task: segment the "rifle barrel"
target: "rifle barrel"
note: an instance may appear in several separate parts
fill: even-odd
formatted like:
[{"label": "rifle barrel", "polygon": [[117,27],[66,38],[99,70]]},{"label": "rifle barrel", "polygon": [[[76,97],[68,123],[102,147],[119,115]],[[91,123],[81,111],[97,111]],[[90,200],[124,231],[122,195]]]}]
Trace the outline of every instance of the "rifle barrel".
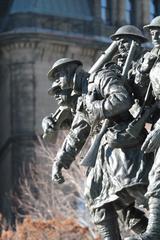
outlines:
[{"label": "rifle barrel", "polygon": [[112,59],[118,48],[117,45],[117,44],[115,41],[111,43],[111,44],[105,51],[98,59],[94,64],[89,71],[90,75],[91,74],[95,72],[102,67],[104,63],[106,63]]}]

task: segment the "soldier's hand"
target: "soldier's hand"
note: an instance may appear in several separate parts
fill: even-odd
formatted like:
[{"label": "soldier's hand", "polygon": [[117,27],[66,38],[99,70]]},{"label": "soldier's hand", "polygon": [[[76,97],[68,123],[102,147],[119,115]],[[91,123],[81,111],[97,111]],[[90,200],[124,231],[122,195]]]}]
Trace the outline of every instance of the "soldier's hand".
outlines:
[{"label": "soldier's hand", "polygon": [[54,130],[54,122],[51,116],[47,116],[43,118],[42,123],[42,128],[44,132],[45,133],[49,131],[49,132]]},{"label": "soldier's hand", "polygon": [[54,161],[52,167],[52,179],[53,181],[59,183],[57,184],[61,184],[65,181],[63,176],[62,173],[62,168],[63,168],[62,164],[56,161]]},{"label": "soldier's hand", "polygon": [[56,141],[58,132],[57,131],[55,126],[55,122],[54,122],[52,117],[50,116],[46,116],[42,121],[42,127],[44,132],[43,137],[44,140],[51,142],[54,144]]},{"label": "soldier's hand", "polygon": [[160,129],[155,129],[151,131],[148,135],[146,139],[141,148],[141,150],[145,153],[153,152],[160,147]]}]

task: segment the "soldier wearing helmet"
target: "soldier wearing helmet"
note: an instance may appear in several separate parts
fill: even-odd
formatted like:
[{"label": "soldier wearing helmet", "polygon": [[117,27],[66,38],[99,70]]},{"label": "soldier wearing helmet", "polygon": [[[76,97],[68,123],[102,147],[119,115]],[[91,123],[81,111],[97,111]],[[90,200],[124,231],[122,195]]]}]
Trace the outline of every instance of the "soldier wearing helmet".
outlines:
[{"label": "soldier wearing helmet", "polygon": [[52,113],[44,118],[43,118],[42,122],[42,126],[44,133],[43,137],[48,140],[55,141],[56,139],[56,134],[57,130],[62,129],[66,129],[70,128],[73,117],[75,110],[78,96],[81,95],[82,91],[86,91],[88,73],[83,70],[81,61],[68,58],[63,58],[56,61],[51,68],[48,73],[48,79],[52,82],[52,86],[49,88],[48,93],[49,95],[54,96],[59,106],[58,110],[54,114]]},{"label": "soldier wearing helmet", "polygon": [[159,54],[160,38],[160,26],[159,28],[160,17],[158,16],[153,19],[149,25],[144,26],[144,29],[148,29],[150,32],[153,46],[154,46],[152,50],[151,51],[146,53],[141,59],[141,63],[139,65],[139,69],[138,69],[141,74],[142,79],[142,83],[144,80],[144,83],[146,78],[150,79],[149,78],[149,75],[150,71],[152,68],[155,62],[156,61]]},{"label": "soldier wearing helmet", "polygon": [[[159,115],[160,109],[160,53],[160,16],[156,16],[150,23],[143,28],[150,31],[151,37],[153,45],[153,49],[147,55],[145,60],[144,68],[146,68],[148,72],[152,88],[152,92],[151,93],[155,99],[155,102],[157,105],[153,114],[152,115],[152,129],[149,133],[145,141],[142,146],[142,151],[147,153],[154,152],[155,157],[154,158],[154,162],[151,170],[149,174],[149,184],[146,196],[148,200],[149,216],[148,225],[146,230],[142,235],[127,238],[126,240],[159,240],[160,238],[160,180],[160,113]],[[143,62],[142,65],[143,67]]]},{"label": "soldier wearing helmet", "polygon": [[159,48],[160,46],[160,16],[158,16],[154,18],[149,25],[145,25],[144,28],[144,29],[148,29],[150,32],[152,40],[152,42],[154,46],[154,48]]},{"label": "soldier wearing helmet", "polygon": [[139,58],[142,53],[142,51],[141,44],[147,41],[147,40],[140,30],[136,27],[132,25],[127,25],[120,27],[112,36],[111,34],[111,39],[115,41],[117,41],[119,54],[120,56],[118,64],[123,66],[124,63],[129,51],[132,40],[135,40],[136,44],[137,42],[137,47],[135,56],[135,60]]},{"label": "soldier wearing helmet", "polygon": [[[134,59],[133,59],[131,68],[128,74],[128,79],[131,80],[125,83],[128,84],[128,89],[133,92],[134,96],[138,104],[142,104],[145,96],[146,90],[148,86],[149,81],[149,77],[148,76],[143,74],[143,77],[143,79],[142,76],[141,72],[139,69],[141,65],[142,59],[146,51],[142,46],[142,44],[148,41],[147,39],[138,28],[132,25],[126,25],[121,27],[114,33],[116,34],[111,35],[112,40],[113,40],[117,41],[119,54],[117,57],[117,64],[123,67],[125,60],[128,55],[129,50],[131,45],[131,41],[134,40],[136,44],[136,50],[134,54]],[[137,103],[134,108],[132,109],[134,110],[133,114],[136,115],[136,111],[137,113],[139,108]]]},{"label": "soldier wearing helmet", "polygon": [[64,58],[57,60],[53,65],[51,69],[49,70],[48,74],[48,78],[51,82],[52,80],[52,85],[48,92],[49,95],[54,95],[54,96],[56,100],[59,105],[67,105],[67,106],[72,103],[71,102],[69,103],[70,99],[71,101],[70,97],[72,90],[77,86],[74,86],[73,79],[77,69],[79,69],[80,66],[82,66],[82,64],[81,62],[77,60],[73,60],[69,58]]},{"label": "soldier wearing helmet", "polygon": [[[147,182],[148,184],[147,178],[150,167],[147,163],[145,155],[144,157],[140,150],[142,142],[135,146],[133,143],[133,138],[131,141],[133,145],[129,148],[129,139],[125,139],[126,146],[123,148],[121,144],[110,148],[112,140],[118,143],[117,135],[118,131],[114,127],[116,126],[123,131],[122,129],[122,125],[119,125],[122,114],[124,117],[122,121],[126,127],[130,118],[126,119],[128,111],[125,111],[120,115],[121,107],[125,107],[122,96],[124,93],[125,89],[122,89],[119,96],[118,87],[120,90],[120,85],[121,80],[120,76],[127,56],[129,52],[132,40],[136,41],[137,47],[132,64],[136,63],[143,53],[143,50],[141,44],[147,41],[147,40],[139,29],[131,25],[127,25],[118,29],[115,34],[111,35],[111,39],[117,42],[119,54],[112,60],[117,61],[117,64],[113,63],[107,64],[96,74],[94,80],[90,76],[89,82],[94,81],[98,92],[104,91],[102,96],[105,96],[105,89],[109,91],[108,96],[110,95],[110,102],[116,109],[118,101],[114,101],[114,97],[111,93],[110,84],[107,83],[107,71],[110,75],[110,83],[114,85],[114,81],[119,80],[115,87],[114,91],[117,95],[122,100],[121,105],[118,110],[117,117],[118,121],[117,123],[115,118],[113,126],[109,128],[106,137],[108,145],[105,141],[101,144],[99,152],[101,153],[96,161],[95,167],[91,169],[87,178],[85,195],[90,209],[92,217],[103,239],[115,239],[119,240],[117,223],[114,210],[118,207],[123,209],[123,216],[129,228],[136,232],[143,232],[147,225],[147,220],[143,212],[135,208],[134,203],[138,199],[145,200],[143,196],[146,190]],[[105,104],[105,100],[107,103],[107,99],[100,101],[97,96],[97,99],[92,100],[90,105],[86,104],[92,114],[92,118],[97,117],[104,118],[108,115],[105,112],[105,106],[110,108],[110,114],[115,114],[109,103]],[[104,84],[101,89],[97,88],[103,83]],[[127,81],[126,81],[125,86],[128,91]],[[118,197],[118,200],[114,198],[117,193]],[[112,129],[112,133],[110,136],[110,129]],[[115,228],[110,225],[114,224]],[[143,162],[144,161],[143,167],[141,168]],[[112,118],[110,115],[108,119]],[[134,175],[136,171],[136,177]]]}]

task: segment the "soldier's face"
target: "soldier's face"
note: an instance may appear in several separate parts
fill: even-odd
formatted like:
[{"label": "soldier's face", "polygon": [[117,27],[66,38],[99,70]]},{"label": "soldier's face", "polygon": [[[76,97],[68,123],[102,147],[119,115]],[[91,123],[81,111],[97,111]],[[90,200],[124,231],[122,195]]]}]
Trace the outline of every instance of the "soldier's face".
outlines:
[{"label": "soldier's face", "polygon": [[132,39],[131,39],[127,37],[122,37],[124,38],[118,38],[117,41],[118,46],[118,50],[121,56],[127,57],[125,56],[127,56],[131,45]]},{"label": "soldier's face", "polygon": [[68,105],[70,101],[72,89],[72,87],[71,83],[74,81],[70,80],[70,75],[67,68],[60,68],[56,70],[52,76],[53,80],[52,86],[51,87],[48,92],[49,94],[54,96],[58,104],[58,105],[65,106],[63,105]]},{"label": "soldier's face", "polygon": [[53,78],[53,82],[52,86],[53,88],[55,87],[59,87],[63,90],[65,89],[69,89],[70,87],[70,82],[69,75],[67,69],[63,68],[59,69],[57,69],[52,76]]},{"label": "soldier's face", "polygon": [[57,88],[54,93],[54,95],[53,95],[57,102],[59,106],[68,106],[71,100],[71,95],[72,89],[64,89],[62,90],[61,88]]},{"label": "soldier's face", "polygon": [[153,45],[155,46],[153,47],[159,47],[160,49],[160,29],[158,28],[156,29],[151,29],[150,31]]}]

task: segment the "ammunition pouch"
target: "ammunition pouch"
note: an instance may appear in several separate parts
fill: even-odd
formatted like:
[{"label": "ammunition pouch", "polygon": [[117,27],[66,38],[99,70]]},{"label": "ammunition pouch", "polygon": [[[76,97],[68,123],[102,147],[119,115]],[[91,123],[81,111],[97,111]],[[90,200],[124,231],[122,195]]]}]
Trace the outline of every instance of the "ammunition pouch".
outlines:
[{"label": "ammunition pouch", "polygon": [[115,148],[124,148],[135,147],[141,145],[145,139],[147,135],[147,132],[144,127],[140,135],[137,137],[136,138],[132,136],[128,133],[126,131],[127,128],[129,123],[120,123],[118,124],[117,124],[112,127],[108,128],[106,135],[107,142],[110,147]]}]

